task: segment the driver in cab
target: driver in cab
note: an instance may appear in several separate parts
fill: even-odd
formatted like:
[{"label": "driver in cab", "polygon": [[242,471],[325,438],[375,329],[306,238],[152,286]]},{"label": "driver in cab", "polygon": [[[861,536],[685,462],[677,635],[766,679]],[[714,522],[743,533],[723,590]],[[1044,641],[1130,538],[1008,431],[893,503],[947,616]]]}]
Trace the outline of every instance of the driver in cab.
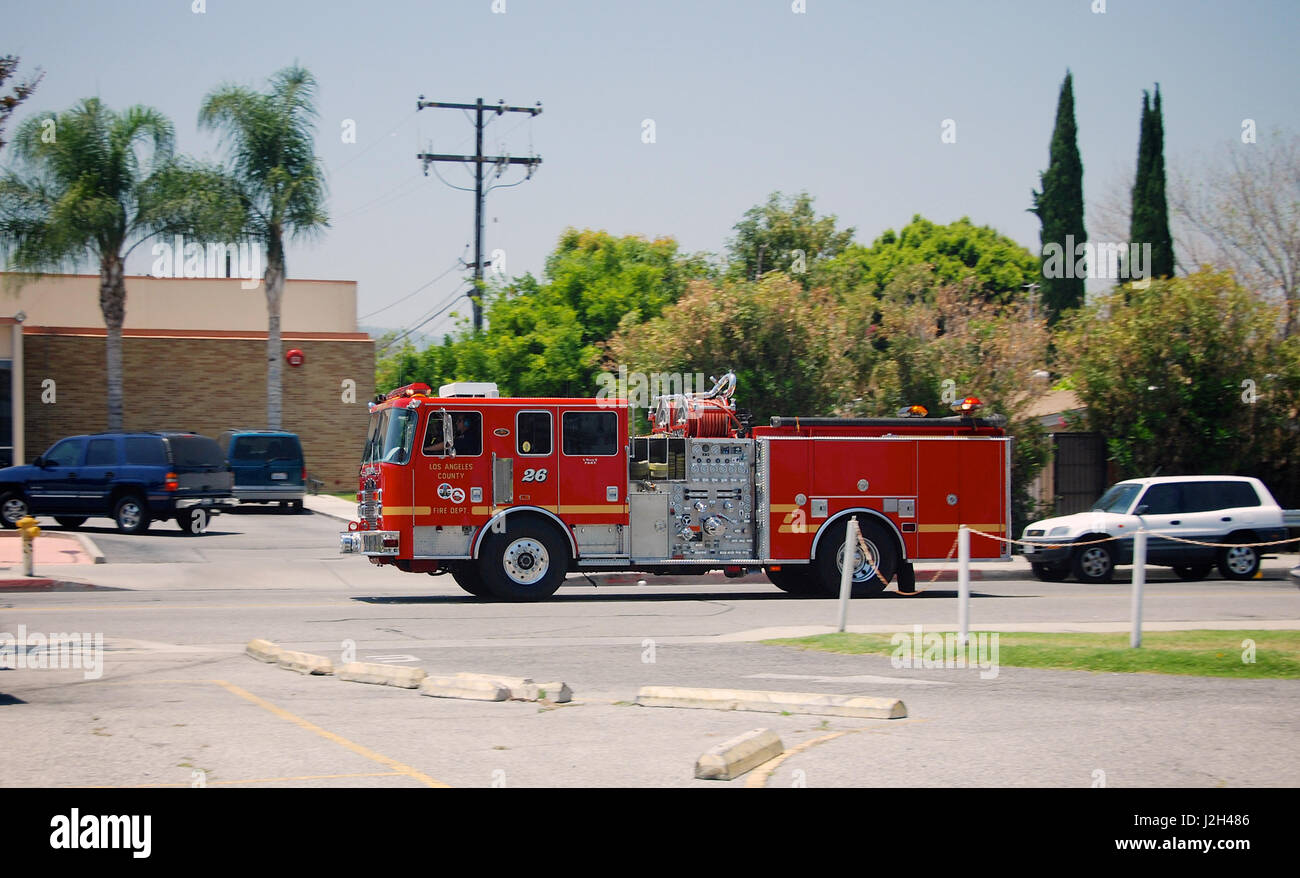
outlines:
[{"label": "driver in cab", "polygon": [[[472,430],[471,419],[469,413],[456,413],[453,418],[454,432],[452,447],[456,455],[476,455],[480,452],[477,431]],[[429,422],[429,427],[426,433],[426,444],[424,450],[425,455],[445,455],[447,451],[443,436],[441,417],[432,417]]]}]

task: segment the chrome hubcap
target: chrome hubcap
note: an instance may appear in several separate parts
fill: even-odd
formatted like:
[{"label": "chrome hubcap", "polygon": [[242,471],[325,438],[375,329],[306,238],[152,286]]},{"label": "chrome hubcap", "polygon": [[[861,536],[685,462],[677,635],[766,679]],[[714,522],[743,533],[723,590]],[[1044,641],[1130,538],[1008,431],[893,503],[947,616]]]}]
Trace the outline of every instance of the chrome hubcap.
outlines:
[{"label": "chrome hubcap", "polygon": [[23,500],[16,498],[12,498],[3,505],[2,514],[7,522],[13,523],[27,515],[28,511],[27,505]]},{"label": "chrome hubcap", "polygon": [[120,524],[126,528],[134,528],[139,524],[141,516],[140,507],[134,503],[127,503],[120,508],[118,519]]},{"label": "chrome hubcap", "polygon": [[1111,570],[1111,561],[1108,552],[1100,548],[1091,548],[1084,552],[1081,561],[1081,566],[1085,574],[1091,577],[1098,577],[1103,576]]},{"label": "chrome hubcap", "polygon": [[545,547],[534,538],[521,538],[513,541],[504,552],[503,563],[505,571],[511,580],[521,585],[532,585],[544,578],[549,569],[549,556]]},{"label": "chrome hubcap", "polygon": [[1253,570],[1256,562],[1253,550],[1247,547],[1238,547],[1227,550],[1226,557],[1227,566],[1236,574],[1246,574]]},{"label": "chrome hubcap", "polygon": [[[853,582],[862,582],[875,577],[877,569],[879,554],[878,548],[869,540],[862,538],[870,554],[869,558],[862,550],[861,546],[854,547],[853,556]],[[837,570],[842,574],[844,567],[844,560],[846,552],[845,545],[841,545],[837,558]]]}]

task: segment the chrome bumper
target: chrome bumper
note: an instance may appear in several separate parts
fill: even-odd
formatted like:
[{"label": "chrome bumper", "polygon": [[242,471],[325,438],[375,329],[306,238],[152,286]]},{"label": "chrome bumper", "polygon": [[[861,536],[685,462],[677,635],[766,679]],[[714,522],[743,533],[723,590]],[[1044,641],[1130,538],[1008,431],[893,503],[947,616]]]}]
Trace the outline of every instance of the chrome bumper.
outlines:
[{"label": "chrome bumper", "polygon": [[175,509],[184,509],[199,507],[217,512],[223,509],[233,509],[239,505],[239,501],[233,497],[210,497],[208,498],[184,498],[175,500],[174,505]]},{"label": "chrome bumper", "polygon": [[386,556],[399,554],[399,532],[393,531],[356,531],[340,533],[340,552],[344,554],[358,554]]}]

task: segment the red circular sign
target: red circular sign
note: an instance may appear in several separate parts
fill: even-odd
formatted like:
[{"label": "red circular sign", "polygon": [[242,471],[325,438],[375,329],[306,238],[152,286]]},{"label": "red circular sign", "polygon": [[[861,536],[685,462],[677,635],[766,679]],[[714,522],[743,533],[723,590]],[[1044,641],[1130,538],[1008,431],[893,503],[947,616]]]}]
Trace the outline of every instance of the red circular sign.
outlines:
[{"label": "red circular sign", "polygon": [[289,365],[294,366],[301,366],[304,362],[305,358],[303,352],[299,349],[294,348],[287,351],[285,358]]}]

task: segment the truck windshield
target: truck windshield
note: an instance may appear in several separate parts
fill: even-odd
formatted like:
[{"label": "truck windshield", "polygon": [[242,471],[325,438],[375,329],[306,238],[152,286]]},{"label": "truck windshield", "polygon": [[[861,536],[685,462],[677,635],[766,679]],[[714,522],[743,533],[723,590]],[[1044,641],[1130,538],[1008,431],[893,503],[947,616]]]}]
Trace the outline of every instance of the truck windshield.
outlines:
[{"label": "truck windshield", "polygon": [[404,464],[408,462],[416,431],[417,416],[415,410],[403,409],[386,409],[372,415],[366,444],[363,454],[362,463],[385,463]]},{"label": "truck windshield", "polygon": [[1127,513],[1141,486],[1134,484],[1120,484],[1111,487],[1092,507],[1092,511],[1098,511],[1123,514]]}]

